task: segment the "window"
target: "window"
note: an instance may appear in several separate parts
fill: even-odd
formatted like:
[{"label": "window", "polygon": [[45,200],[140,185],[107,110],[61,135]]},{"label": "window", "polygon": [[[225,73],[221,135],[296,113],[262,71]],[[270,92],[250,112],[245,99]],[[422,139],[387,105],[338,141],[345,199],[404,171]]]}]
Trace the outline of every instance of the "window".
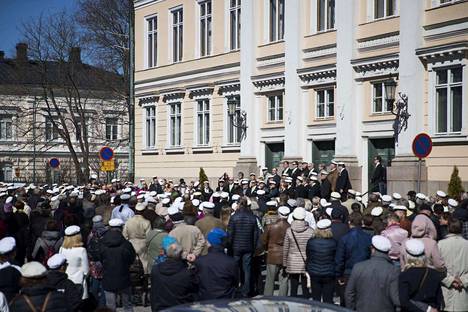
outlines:
[{"label": "window", "polygon": [[208,99],[205,99],[197,101],[197,145],[209,145],[210,129],[210,103]]},{"label": "window", "polygon": [[241,0],[230,0],[230,49],[233,50],[240,49],[240,43],[241,13]]},{"label": "window", "polygon": [[158,25],[157,22],[157,17],[151,17],[146,20],[147,24],[147,39],[146,37],[147,43],[147,66],[148,68],[155,67],[157,64],[157,52],[158,48],[157,43],[158,36],[157,35],[157,29]]},{"label": "window", "polygon": [[13,181],[13,168],[11,164],[5,164],[0,170],[4,171],[1,174],[0,172],[0,176],[3,175],[3,182]]},{"label": "window", "polygon": [[146,129],[146,148],[153,148],[155,147],[156,139],[156,107],[154,106],[149,106],[145,108],[145,115],[146,125],[145,123]]},{"label": "window", "polygon": [[440,0],[439,3],[441,5],[454,3],[458,1],[463,1],[461,0]]},{"label": "window", "polygon": [[457,133],[461,131],[462,125],[462,67],[455,67],[453,68],[436,70],[436,133]]},{"label": "window", "polygon": [[[46,117],[45,126],[45,137],[46,141],[57,140],[59,136],[57,127],[54,124],[52,120],[48,117]],[[56,123],[57,123],[56,119],[55,122]]]},{"label": "window", "polygon": [[[234,115],[229,115],[229,113],[228,114],[228,143],[231,144],[239,144],[241,141],[241,136],[242,132],[241,132],[240,128],[235,126],[238,122],[240,118],[241,114],[241,109],[240,98],[239,96],[235,96],[228,99],[228,103],[231,102],[235,102],[235,111]],[[229,103],[227,108],[229,112]]]},{"label": "window", "polygon": [[391,112],[393,108],[393,103],[387,102],[386,99],[385,86],[385,82],[376,82],[378,83],[373,83],[373,97],[372,101],[373,105],[373,113],[382,113]]},{"label": "window", "polygon": [[374,0],[374,19],[377,19],[391,16],[395,15],[395,0]]},{"label": "window", "polygon": [[9,116],[0,116],[0,140],[11,140],[12,138],[12,118]]},{"label": "window", "polygon": [[116,118],[106,118],[105,122],[106,124],[106,140],[110,141],[115,140],[117,140],[118,134],[118,119]]},{"label": "window", "polygon": [[281,95],[274,95],[268,97],[268,121],[282,121],[283,119],[283,96]]},{"label": "window", "polygon": [[172,103],[168,106],[170,106],[170,142],[169,142],[171,147],[176,147],[181,145],[181,103]]},{"label": "window", "polygon": [[[92,137],[93,139],[94,133],[93,123],[90,118],[86,117],[85,118],[85,124],[87,131],[87,137],[88,143]],[[80,118],[79,116],[76,116],[76,125],[75,129],[76,133],[76,141],[79,141],[82,137],[82,135],[84,135],[81,125]]]},{"label": "window", "polygon": [[317,98],[316,117],[319,118],[324,118],[333,117],[334,115],[334,89],[326,89],[322,90],[318,90],[317,93]]},{"label": "window", "polygon": [[200,52],[201,56],[206,56],[211,54],[212,36],[212,5],[211,0],[199,3],[200,13]]},{"label": "window", "polygon": [[269,14],[270,22],[269,21],[270,31],[270,42],[281,40],[284,38],[284,17],[285,11],[284,0],[269,0],[270,2]]},{"label": "window", "polygon": [[318,0],[318,23],[317,27],[318,31],[323,31],[327,30],[334,29],[335,25],[335,0]]},{"label": "window", "polygon": [[178,62],[182,61],[183,51],[183,9],[182,8],[172,11],[172,16],[173,20],[172,27],[172,38],[173,58],[173,62]]}]

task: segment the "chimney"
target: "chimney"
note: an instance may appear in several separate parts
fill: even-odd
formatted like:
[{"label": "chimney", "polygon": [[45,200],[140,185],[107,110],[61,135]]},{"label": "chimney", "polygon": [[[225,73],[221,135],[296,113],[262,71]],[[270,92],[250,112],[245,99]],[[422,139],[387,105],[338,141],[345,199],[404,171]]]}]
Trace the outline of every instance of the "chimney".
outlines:
[{"label": "chimney", "polygon": [[0,61],[3,61],[5,57],[5,55],[4,51],[1,51],[0,49]]},{"label": "chimney", "polygon": [[69,62],[72,63],[76,64],[81,63],[81,49],[78,47],[72,47],[70,50],[69,58]]},{"label": "chimney", "polygon": [[16,46],[16,59],[17,61],[26,62],[28,61],[27,52],[28,47],[26,43],[18,43]]}]

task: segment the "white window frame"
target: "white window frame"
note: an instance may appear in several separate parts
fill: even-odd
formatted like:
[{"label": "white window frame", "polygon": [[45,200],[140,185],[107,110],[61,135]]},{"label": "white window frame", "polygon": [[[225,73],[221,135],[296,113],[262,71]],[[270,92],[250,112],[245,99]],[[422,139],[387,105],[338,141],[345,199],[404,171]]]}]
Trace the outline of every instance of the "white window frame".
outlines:
[{"label": "white window frame", "polygon": [[[53,122],[49,119],[52,119],[48,116],[46,116],[45,119],[44,126],[45,124],[44,131],[44,138],[46,142],[58,141],[60,138],[59,132],[57,128],[55,128]],[[48,138],[48,133],[47,129],[50,129],[51,137],[52,138]],[[57,121],[54,123],[58,123],[58,119]]]},{"label": "white window frame", "polygon": [[[212,14],[213,10],[213,4],[211,0],[204,0],[198,2],[199,24],[198,26],[199,30],[199,55],[202,57],[210,56],[212,54],[213,46],[213,18]],[[202,25],[204,21],[205,25],[205,31],[202,30]],[[202,9],[204,6],[205,12],[202,16]],[[208,13],[208,8],[210,9]]]},{"label": "white window frame", "polygon": [[[267,22],[268,27],[267,31],[268,37],[268,42],[273,43],[271,42],[276,42],[284,40],[285,26],[285,10],[286,0],[267,0],[268,5],[267,18],[268,24]],[[271,2],[274,1],[276,6],[275,18],[274,19],[275,29],[276,31],[273,35],[273,25],[271,15],[271,11],[272,9]],[[282,15],[283,18],[281,22],[281,10],[279,10],[281,2],[283,10]],[[282,30],[280,33],[280,29]]]},{"label": "white window frame", "polygon": [[[183,126],[182,105],[182,101],[172,101],[174,102],[169,102],[167,103],[168,109],[168,135],[167,140],[169,148],[175,148],[182,147],[183,137],[182,135],[183,131]],[[180,139],[180,140],[179,144],[174,144],[178,142],[173,142],[172,137],[172,131],[173,133],[172,124],[172,118],[178,118],[180,119],[179,124],[179,129],[175,129],[177,135]],[[178,114],[177,112],[173,114],[171,111],[173,105],[179,105],[180,107]]]},{"label": "white window frame", "polygon": [[[336,22],[336,13],[335,15],[336,7],[336,2],[335,0],[312,0],[316,2],[316,28],[317,32],[325,32],[333,30],[335,30]],[[324,15],[325,24],[323,29],[320,29],[320,20],[321,22],[320,15],[320,1],[324,1],[326,9],[325,10],[325,17]],[[328,25],[329,19],[328,8],[330,4],[331,1],[335,2],[334,3],[333,10],[333,26]]]},{"label": "white window frame", "polygon": [[[235,98],[237,102],[236,107],[236,112],[237,116],[241,116],[241,100],[240,95],[236,94],[234,95],[230,95],[225,97],[225,101],[226,131],[226,135],[225,139],[226,145],[233,146],[239,146],[241,142],[241,129],[234,126],[234,122],[229,115],[229,108],[228,103],[231,98]],[[232,134],[233,140],[230,140],[231,132]]]},{"label": "white window frame", "polygon": [[[372,89],[372,100],[371,104],[372,110],[372,114],[384,114],[391,113],[391,110],[388,110],[388,107],[386,99],[386,94],[385,83],[388,81],[375,81],[371,83]],[[382,110],[377,112],[376,107],[376,99],[377,97],[375,93],[375,85],[380,84],[381,91],[382,97],[381,95],[382,101]]]},{"label": "white window frame", "polygon": [[0,141],[10,141],[14,139],[13,122],[13,117],[10,115],[0,115]]},{"label": "white window frame", "polygon": [[[283,93],[276,93],[278,94],[273,94],[267,95],[267,118],[268,122],[282,122],[284,119],[284,97]],[[274,111],[274,118],[271,118],[271,111]]]},{"label": "white window frame", "polygon": [[448,5],[455,4],[453,3],[464,1],[462,0],[447,0],[446,2],[442,3],[443,0],[432,0],[432,7],[446,6]]},{"label": "white window frame", "polygon": [[[119,139],[119,121],[117,117],[106,117],[105,120],[105,135],[106,141],[115,141]],[[108,138],[108,126],[112,127],[111,128],[110,134],[110,138]],[[110,123],[107,122],[110,121],[115,121],[115,124],[114,122]],[[115,134],[115,138],[113,138],[114,136]]]},{"label": "white window frame", "polygon": [[[145,150],[155,150],[157,145],[157,126],[158,106],[154,103],[147,103],[143,105],[142,106],[142,120],[144,132],[143,133],[143,146]],[[152,130],[148,128],[148,121],[153,121],[154,129],[153,133],[148,132]],[[153,116],[149,115],[148,114],[148,109],[152,109],[154,110],[154,114]],[[154,145],[148,144],[148,140],[151,140],[151,134],[153,137]]]},{"label": "white window frame", "polygon": [[[195,145],[198,147],[206,147],[210,146],[211,142],[211,131],[212,127],[211,108],[212,104],[210,98],[201,98],[194,101],[195,107],[195,123],[196,127],[195,136],[196,134],[195,141]],[[206,118],[208,118],[208,129],[206,129]],[[199,106],[202,102],[202,108],[200,111]],[[202,133],[202,140],[200,140],[200,136]],[[206,104],[208,105],[208,109],[206,109]],[[202,119],[200,123],[200,115]]]},{"label": "white window frame", "polygon": [[[149,69],[150,68],[154,68],[158,66],[158,52],[159,48],[158,43],[158,32],[159,20],[157,14],[153,14],[145,17],[144,22],[145,23],[144,27],[145,31],[144,44],[144,52],[145,68]],[[153,36],[153,54],[151,59],[152,61],[152,65],[149,61],[149,57],[150,58],[148,49],[149,49],[148,39],[150,34]],[[149,29],[149,20],[153,20],[157,21],[156,22],[156,30],[153,26],[153,31]],[[154,50],[154,43],[156,40],[156,50]],[[154,25],[154,21],[153,21],[153,25]]]},{"label": "white window frame", "polygon": [[[372,18],[373,20],[377,20],[384,19],[392,17],[397,16],[397,0],[371,0],[372,2]],[[384,12],[383,16],[379,17],[377,17],[376,10],[376,1],[384,1]],[[388,15],[387,16],[387,11],[388,3],[391,2],[393,3],[393,10],[392,14]]]},{"label": "white window frame", "polygon": [[[184,47],[184,13],[183,6],[177,6],[177,7],[170,9],[169,27],[170,27],[170,40],[169,51],[170,49],[169,57],[172,63],[178,63],[183,61]],[[182,12],[182,21],[178,20],[177,24],[173,24],[174,14],[178,14],[178,12]],[[178,32],[177,43],[177,47],[174,41],[174,28],[177,27]],[[183,45],[179,46],[180,42],[179,38],[180,32],[182,39],[182,44]],[[174,53],[177,49],[177,56],[175,60]],[[180,31],[182,27],[182,32]]]},{"label": "white window frame", "polygon": [[[241,0],[233,0],[235,5],[232,5],[231,0],[227,0],[229,5],[228,16],[228,21],[229,27],[228,25],[229,37],[229,51],[235,51],[240,49],[240,37],[241,33],[240,32],[242,27],[240,17],[241,19]],[[235,25],[235,29],[233,29],[233,14],[236,22]],[[250,0],[243,0],[248,1]]]},{"label": "white window frame", "polygon": [[[335,102],[336,104],[335,90],[334,86],[331,88],[324,88],[315,90],[316,95],[315,116],[316,119],[323,119],[334,118],[335,114],[336,107]],[[319,105],[323,105],[324,106],[323,110],[324,114],[323,116],[319,116]],[[322,104],[319,100],[321,91],[322,92],[324,93],[324,101]],[[333,114],[330,114],[330,102],[333,106]],[[330,101],[330,96],[329,98],[330,93],[333,94],[333,102]]]},{"label": "white window frame", "polygon": [[8,182],[13,181],[14,177],[13,179],[13,165],[8,163],[4,164],[3,168],[0,169],[3,170],[4,180],[3,182]]}]

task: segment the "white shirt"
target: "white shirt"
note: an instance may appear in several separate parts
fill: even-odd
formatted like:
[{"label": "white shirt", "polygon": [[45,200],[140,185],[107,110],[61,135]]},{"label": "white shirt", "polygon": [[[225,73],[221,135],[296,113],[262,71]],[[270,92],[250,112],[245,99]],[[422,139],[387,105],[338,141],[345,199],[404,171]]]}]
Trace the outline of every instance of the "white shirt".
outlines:
[{"label": "white shirt", "polygon": [[[115,207],[112,212],[111,219],[117,218],[122,220],[124,223],[129,219],[134,216],[134,212],[126,204],[124,205],[120,205]],[[121,207],[123,208],[121,209],[123,210],[119,211]]]},{"label": "white shirt", "polygon": [[83,247],[65,248],[61,247],[58,253],[62,254],[66,258],[68,266],[67,265],[66,274],[68,275],[68,279],[75,283],[83,286],[83,299],[87,299],[88,295],[86,281],[86,276],[89,270],[89,265],[87,253],[85,248]]},{"label": "white shirt", "polygon": [[[309,227],[315,230],[316,228],[316,222],[313,213],[306,211],[305,220],[308,223]],[[293,215],[291,212],[288,217],[288,223],[291,224],[293,220]]]}]

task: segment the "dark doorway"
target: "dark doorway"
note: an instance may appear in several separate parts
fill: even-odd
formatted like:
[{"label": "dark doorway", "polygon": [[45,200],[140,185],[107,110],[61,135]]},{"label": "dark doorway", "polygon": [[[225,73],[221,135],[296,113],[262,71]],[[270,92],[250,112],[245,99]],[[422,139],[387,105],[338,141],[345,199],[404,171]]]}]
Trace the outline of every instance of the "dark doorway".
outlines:
[{"label": "dark doorway", "polygon": [[368,177],[369,183],[374,171],[374,165],[373,161],[374,157],[378,155],[382,157],[382,164],[386,167],[390,167],[393,159],[395,155],[395,145],[394,138],[386,138],[382,139],[368,139]]},{"label": "dark doorway", "polygon": [[335,143],[334,139],[329,141],[313,141],[312,148],[312,160],[314,164],[316,169],[317,169],[320,164],[324,164],[328,165],[334,157],[335,153]]},{"label": "dark doorway", "polygon": [[271,172],[272,167],[273,168],[278,168],[281,161],[282,161],[284,154],[284,143],[271,143],[269,144],[265,144],[265,164],[269,171]]}]

